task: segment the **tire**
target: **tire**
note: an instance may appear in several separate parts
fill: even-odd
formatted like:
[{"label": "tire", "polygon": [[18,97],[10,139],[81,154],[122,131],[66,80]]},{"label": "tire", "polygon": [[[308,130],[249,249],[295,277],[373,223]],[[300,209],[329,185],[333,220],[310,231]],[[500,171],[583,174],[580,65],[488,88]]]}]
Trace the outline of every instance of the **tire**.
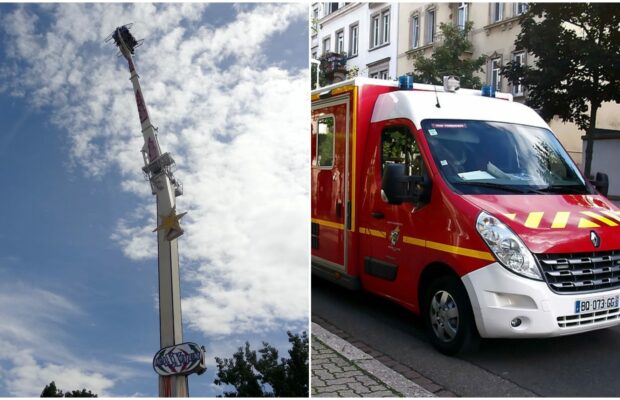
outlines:
[{"label": "tire", "polygon": [[454,276],[443,276],[432,282],[427,292],[424,303],[424,318],[428,335],[433,346],[440,352],[447,355],[452,355],[474,351],[478,346],[480,339],[476,326],[471,305],[466,291],[462,283]]}]

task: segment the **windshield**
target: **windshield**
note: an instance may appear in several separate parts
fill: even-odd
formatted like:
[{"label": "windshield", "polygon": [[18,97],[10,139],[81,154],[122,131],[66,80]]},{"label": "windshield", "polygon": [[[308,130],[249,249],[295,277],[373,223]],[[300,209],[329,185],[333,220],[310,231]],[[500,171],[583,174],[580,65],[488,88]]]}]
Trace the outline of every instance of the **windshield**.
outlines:
[{"label": "windshield", "polygon": [[431,150],[435,163],[446,181],[458,192],[465,194],[528,194],[532,193],[557,194],[588,194],[593,193],[584,181],[578,170],[551,131],[543,128],[499,122],[460,120],[424,120],[422,127]]}]

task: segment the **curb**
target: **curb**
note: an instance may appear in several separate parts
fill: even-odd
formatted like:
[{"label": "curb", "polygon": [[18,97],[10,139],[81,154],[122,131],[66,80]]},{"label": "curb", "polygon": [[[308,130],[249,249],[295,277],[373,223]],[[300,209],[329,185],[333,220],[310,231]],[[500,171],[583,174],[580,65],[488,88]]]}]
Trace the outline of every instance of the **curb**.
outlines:
[{"label": "curb", "polygon": [[405,397],[436,397],[434,394],[408,379],[385,365],[370,355],[359,349],[350,343],[330,332],[313,321],[310,333],[341,356],[361,369],[394,391],[399,393]]}]

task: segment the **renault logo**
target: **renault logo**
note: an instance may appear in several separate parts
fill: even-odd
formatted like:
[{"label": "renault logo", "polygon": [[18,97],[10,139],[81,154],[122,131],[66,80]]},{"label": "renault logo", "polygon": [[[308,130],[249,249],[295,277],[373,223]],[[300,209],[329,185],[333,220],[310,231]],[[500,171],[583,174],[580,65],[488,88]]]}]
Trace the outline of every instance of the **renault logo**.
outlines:
[{"label": "renault logo", "polygon": [[600,246],[601,242],[599,235],[594,231],[591,231],[590,234],[590,239],[595,248],[597,248]]}]

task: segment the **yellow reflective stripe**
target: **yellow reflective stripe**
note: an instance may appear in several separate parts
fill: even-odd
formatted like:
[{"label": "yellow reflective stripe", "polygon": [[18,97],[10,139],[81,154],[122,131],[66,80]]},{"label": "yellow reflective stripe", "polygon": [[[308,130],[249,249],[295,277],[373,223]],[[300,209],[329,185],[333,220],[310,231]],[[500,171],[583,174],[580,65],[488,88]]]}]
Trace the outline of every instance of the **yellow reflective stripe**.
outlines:
[{"label": "yellow reflective stripe", "polygon": [[617,226],[619,225],[615,222],[607,218],[595,213],[591,211],[582,211],[582,214],[586,215],[592,218],[604,223],[609,226]]},{"label": "yellow reflective stripe", "polygon": [[403,236],[403,242],[405,243],[449,253],[454,254],[475,258],[491,261],[495,261],[495,259],[491,253],[487,252],[474,250],[450,245],[425,240],[407,236]]},{"label": "yellow reflective stripe", "polygon": [[565,228],[567,224],[570,214],[570,212],[557,212],[553,221],[551,228]]},{"label": "yellow reflective stripe", "polygon": [[604,214],[619,221],[620,221],[620,215],[613,211],[607,210],[603,210],[605,211],[600,211]]},{"label": "yellow reflective stripe", "polygon": [[516,213],[504,213],[503,215],[507,218],[514,221],[516,217]]},{"label": "yellow reflective stripe", "polygon": [[495,261],[495,258],[488,252],[479,251],[475,250],[458,247],[430,241],[426,241],[426,247],[429,248],[445,252],[486,260]]},{"label": "yellow reflective stripe", "polygon": [[538,228],[539,225],[543,217],[544,213],[542,212],[532,212],[530,213],[529,213],[528,217],[525,223],[525,226],[529,228]]},{"label": "yellow reflective stripe", "polygon": [[340,94],[344,92],[352,91],[356,88],[355,87],[354,85],[348,85],[339,88],[335,88],[331,90],[331,94],[334,95]]},{"label": "yellow reflective stripe", "polygon": [[403,236],[403,242],[409,244],[415,245],[423,247],[426,247],[426,241],[422,239],[415,238],[407,236]]},{"label": "yellow reflective stripe", "polygon": [[324,226],[341,230],[344,230],[344,224],[329,221],[318,219],[314,219],[314,218],[310,220],[312,223],[316,223],[320,225]]},{"label": "yellow reflective stripe", "polygon": [[382,231],[370,229],[368,228],[360,227],[359,230],[360,233],[377,237],[382,238],[386,238],[386,233]]},{"label": "yellow reflective stripe", "polygon": [[578,225],[578,228],[593,228],[600,227],[600,225],[596,223],[591,221],[584,218],[581,218]]}]

